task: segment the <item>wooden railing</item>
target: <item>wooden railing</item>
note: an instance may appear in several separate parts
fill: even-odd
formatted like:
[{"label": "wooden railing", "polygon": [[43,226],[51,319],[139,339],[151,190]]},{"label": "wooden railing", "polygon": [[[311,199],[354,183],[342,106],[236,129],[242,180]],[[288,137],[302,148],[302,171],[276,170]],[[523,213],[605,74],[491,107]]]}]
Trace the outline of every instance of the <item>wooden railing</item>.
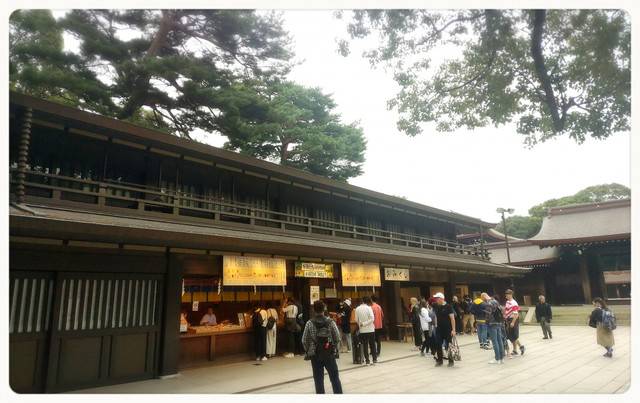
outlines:
[{"label": "wooden railing", "polygon": [[[466,245],[444,239],[432,238],[413,234],[403,233],[298,215],[260,208],[246,203],[232,202],[213,197],[205,198],[188,194],[179,190],[168,190],[133,184],[124,184],[112,181],[97,181],[45,173],[36,171],[27,171],[25,186],[28,195],[47,198],[94,204],[101,207],[107,206],[158,212],[180,216],[188,216],[209,219],[215,221],[231,221],[275,228],[285,231],[296,231],[350,238],[457,254],[477,256],[488,260],[489,255],[486,249],[471,245]],[[15,185],[15,169],[11,169],[11,185]]]}]

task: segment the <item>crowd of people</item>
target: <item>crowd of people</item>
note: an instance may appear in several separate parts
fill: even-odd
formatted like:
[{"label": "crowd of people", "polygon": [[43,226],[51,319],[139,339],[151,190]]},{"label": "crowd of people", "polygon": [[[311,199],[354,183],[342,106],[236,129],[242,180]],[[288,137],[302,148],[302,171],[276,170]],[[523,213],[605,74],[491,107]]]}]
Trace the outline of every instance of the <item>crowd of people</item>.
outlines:
[{"label": "crowd of people", "polygon": [[[460,300],[454,295],[449,303],[441,291],[428,298],[411,298],[408,311],[413,329],[415,348],[423,356],[432,355],[436,367],[443,366],[445,358],[451,368],[461,356],[455,335],[476,335],[481,349],[494,351],[489,364],[504,364],[505,360],[525,355],[526,348],[520,337],[520,307],[511,290],[506,289],[503,300],[497,295],[490,296],[486,291],[473,300],[467,294]],[[330,313],[324,301],[315,301],[308,320],[304,320],[303,307],[291,298],[285,300],[280,308],[280,314],[284,316],[288,345],[284,357],[289,358],[301,354],[311,363],[316,393],[324,393],[324,371],[327,371],[334,393],[343,393],[336,363],[341,353],[352,353],[354,364],[377,365],[381,352],[381,339],[384,333],[384,313],[375,296],[366,296],[356,301],[347,298],[339,303],[334,312]],[[268,304],[263,308],[256,305],[253,317],[255,341],[256,360],[265,360],[275,355],[277,309]],[[614,341],[615,317],[603,299],[597,297],[594,301],[594,309],[590,316],[589,325],[597,329],[597,343],[605,348],[605,357],[612,357]],[[535,307],[535,317],[541,328],[544,340],[552,339],[551,321],[553,317],[551,306],[541,294]]]}]

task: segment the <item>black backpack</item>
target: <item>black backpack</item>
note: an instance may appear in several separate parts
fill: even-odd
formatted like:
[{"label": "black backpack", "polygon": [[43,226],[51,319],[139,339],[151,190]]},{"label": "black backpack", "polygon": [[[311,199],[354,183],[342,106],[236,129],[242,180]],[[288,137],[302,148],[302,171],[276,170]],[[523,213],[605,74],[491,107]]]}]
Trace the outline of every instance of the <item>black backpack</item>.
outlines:
[{"label": "black backpack", "polygon": [[505,320],[504,319],[501,307],[499,304],[496,304],[496,306],[492,313],[493,314],[493,318],[497,323],[501,323]]},{"label": "black backpack", "polygon": [[332,341],[331,332],[329,327],[330,319],[326,319],[320,323],[314,320],[312,322],[316,330],[316,337],[315,341],[316,349],[315,353],[316,357],[322,359],[331,357],[335,356],[335,347]]},{"label": "black backpack", "polygon": [[257,311],[254,311],[252,319],[252,324],[254,329],[258,329],[256,328],[262,327],[263,320],[261,314],[260,315],[261,310]]},{"label": "black backpack", "polygon": [[276,324],[276,320],[273,316],[269,316],[267,320],[266,328],[269,330],[273,329],[274,325]]}]

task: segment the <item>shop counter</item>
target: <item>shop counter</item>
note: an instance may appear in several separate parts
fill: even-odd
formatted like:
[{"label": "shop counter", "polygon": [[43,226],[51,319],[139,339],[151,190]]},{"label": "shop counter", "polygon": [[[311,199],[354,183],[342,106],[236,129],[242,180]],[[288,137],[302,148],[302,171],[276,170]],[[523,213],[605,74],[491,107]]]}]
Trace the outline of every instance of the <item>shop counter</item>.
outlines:
[{"label": "shop counter", "polygon": [[[181,333],[180,338],[180,347],[179,364],[180,368],[184,368],[201,365],[213,361],[219,357],[236,354],[250,354],[253,350],[253,328],[236,325],[228,325],[224,326],[218,325],[216,326],[198,326],[190,327],[186,333]],[[278,323],[278,343],[281,347],[287,339],[282,339],[285,335],[283,324]]]},{"label": "shop counter", "polygon": [[246,353],[250,351],[252,340],[252,328],[237,325],[233,326],[198,326],[189,328],[187,332],[180,335],[180,367],[188,367],[204,363],[208,361],[213,361],[216,357],[239,353]]}]

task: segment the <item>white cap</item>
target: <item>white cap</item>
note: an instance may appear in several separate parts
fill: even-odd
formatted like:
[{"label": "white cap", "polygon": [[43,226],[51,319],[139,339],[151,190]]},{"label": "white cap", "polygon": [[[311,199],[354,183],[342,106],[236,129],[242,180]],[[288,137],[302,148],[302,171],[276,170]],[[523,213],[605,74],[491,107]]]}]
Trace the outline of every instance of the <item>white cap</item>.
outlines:
[{"label": "white cap", "polygon": [[432,296],[435,298],[440,298],[444,299],[445,298],[443,294],[444,293],[439,292],[434,295]]},{"label": "white cap", "polygon": [[351,301],[348,297],[344,302],[349,306],[351,306]]}]

